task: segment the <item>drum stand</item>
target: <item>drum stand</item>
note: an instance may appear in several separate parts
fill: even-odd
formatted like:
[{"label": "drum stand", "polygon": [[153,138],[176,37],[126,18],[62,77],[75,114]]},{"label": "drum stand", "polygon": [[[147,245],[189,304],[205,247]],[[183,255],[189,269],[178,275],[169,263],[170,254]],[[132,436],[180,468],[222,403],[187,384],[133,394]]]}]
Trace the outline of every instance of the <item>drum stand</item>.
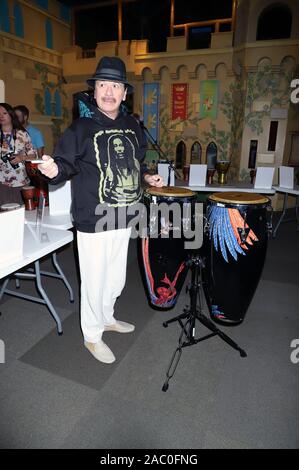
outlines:
[{"label": "drum stand", "polygon": [[[200,293],[202,295],[201,270],[204,265],[202,260],[199,255],[194,255],[188,262],[190,268],[191,266],[191,283],[188,287],[190,298],[190,308],[184,309],[183,313],[167,321],[163,322],[163,327],[168,327],[169,324],[177,321],[181,325],[182,331],[179,337],[179,343],[172,357],[166,373],[167,378],[162,388],[162,391],[167,392],[169,385],[169,380],[173,377],[182,353],[182,349],[188,346],[191,346],[205,340],[217,335],[224,341],[239,352],[242,358],[247,356],[246,352],[237,345],[232,339],[217,328],[215,324],[202,313],[202,306]],[[195,331],[196,319],[211,331],[211,333],[199,338],[195,338]]]}]

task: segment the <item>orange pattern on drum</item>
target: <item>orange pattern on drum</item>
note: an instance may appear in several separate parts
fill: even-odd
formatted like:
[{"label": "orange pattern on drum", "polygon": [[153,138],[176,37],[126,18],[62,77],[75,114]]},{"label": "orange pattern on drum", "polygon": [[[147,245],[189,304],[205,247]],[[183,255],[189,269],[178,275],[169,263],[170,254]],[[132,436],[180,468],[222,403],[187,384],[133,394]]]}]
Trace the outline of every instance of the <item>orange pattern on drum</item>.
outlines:
[{"label": "orange pattern on drum", "polygon": [[[235,234],[237,240],[240,246],[245,249],[248,250],[248,248],[245,244],[245,243],[241,241],[240,235],[238,229],[243,230],[244,228],[247,229],[249,228],[248,224],[244,223],[244,219],[241,215],[238,209],[228,208],[229,215],[232,227]],[[250,245],[253,245],[252,240],[254,241],[258,241],[257,237],[251,229],[250,228],[247,237],[245,241]]]},{"label": "orange pattern on drum", "polygon": [[154,281],[150,265],[149,254],[149,240],[149,238],[142,239],[142,250],[143,260],[145,271],[145,275],[152,305],[165,308],[170,307],[175,303],[177,294],[177,290],[175,287],[180,273],[184,270],[185,266],[184,262],[181,263],[175,276],[171,282],[166,272],[164,274],[164,278],[159,281],[166,286],[161,285],[156,289],[158,296],[155,293],[155,288]]}]

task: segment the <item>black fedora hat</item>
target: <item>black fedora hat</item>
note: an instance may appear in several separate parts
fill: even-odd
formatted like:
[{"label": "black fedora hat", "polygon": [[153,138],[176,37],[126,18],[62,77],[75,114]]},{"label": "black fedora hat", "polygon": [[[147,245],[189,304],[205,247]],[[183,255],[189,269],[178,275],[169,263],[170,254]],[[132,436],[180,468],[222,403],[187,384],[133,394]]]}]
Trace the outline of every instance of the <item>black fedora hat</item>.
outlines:
[{"label": "black fedora hat", "polygon": [[98,80],[104,80],[118,82],[125,84],[128,93],[133,93],[133,86],[127,82],[126,71],[126,67],[124,62],[120,58],[116,57],[109,57],[105,56],[100,59],[93,77],[87,80],[87,84],[93,88],[95,87],[95,82]]}]

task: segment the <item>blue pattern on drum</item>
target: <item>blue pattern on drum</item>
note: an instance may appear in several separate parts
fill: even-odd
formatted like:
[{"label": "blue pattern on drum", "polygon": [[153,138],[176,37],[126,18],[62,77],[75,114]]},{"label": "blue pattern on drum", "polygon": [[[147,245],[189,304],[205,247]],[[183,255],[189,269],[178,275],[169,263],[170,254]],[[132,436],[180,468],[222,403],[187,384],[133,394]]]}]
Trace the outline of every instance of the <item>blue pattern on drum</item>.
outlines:
[{"label": "blue pattern on drum", "polygon": [[211,312],[214,317],[221,319],[225,318],[224,312],[223,314],[219,309],[218,311],[218,305],[211,305],[211,310],[212,310]]},{"label": "blue pattern on drum", "polygon": [[230,254],[237,262],[238,253],[241,255],[245,255],[245,253],[239,244],[236,238],[233,228],[232,228],[228,210],[224,207],[213,206],[210,211],[208,215],[209,227],[209,238],[213,239],[213,243],[216,251],[220,248],[222,255],[226,262],[230,262],[228,261],[227,250]]}]

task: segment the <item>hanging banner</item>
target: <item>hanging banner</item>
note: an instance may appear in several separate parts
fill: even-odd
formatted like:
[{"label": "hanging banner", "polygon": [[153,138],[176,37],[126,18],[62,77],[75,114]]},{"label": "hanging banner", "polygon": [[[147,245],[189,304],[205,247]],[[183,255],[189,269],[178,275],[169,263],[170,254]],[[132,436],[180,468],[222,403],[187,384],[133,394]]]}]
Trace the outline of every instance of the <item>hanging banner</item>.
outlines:
[{"label": "hanging banner", "polygon": [[159,115],[159,95],[160,93],[159,84],[155,83],[144,83],[144,97],[143,112],[144,124],[148,130],[153,139],[157,142],[158,138],[158,131],[159,125],[158,127]]},{"label": "hanging banner", "polygon": [[206,118],[215,119],[217,118],[218,104],[219,82],[218,80],[203,80],[200,84],[200,118]]},{"label": "hanging banner", "polygon": [[178,119],[185,120],[187,119],[187,114],[188,92],[188,84],[186,83],[179,83],[177,84],[173,84],[172,87],[172,120]]}]

